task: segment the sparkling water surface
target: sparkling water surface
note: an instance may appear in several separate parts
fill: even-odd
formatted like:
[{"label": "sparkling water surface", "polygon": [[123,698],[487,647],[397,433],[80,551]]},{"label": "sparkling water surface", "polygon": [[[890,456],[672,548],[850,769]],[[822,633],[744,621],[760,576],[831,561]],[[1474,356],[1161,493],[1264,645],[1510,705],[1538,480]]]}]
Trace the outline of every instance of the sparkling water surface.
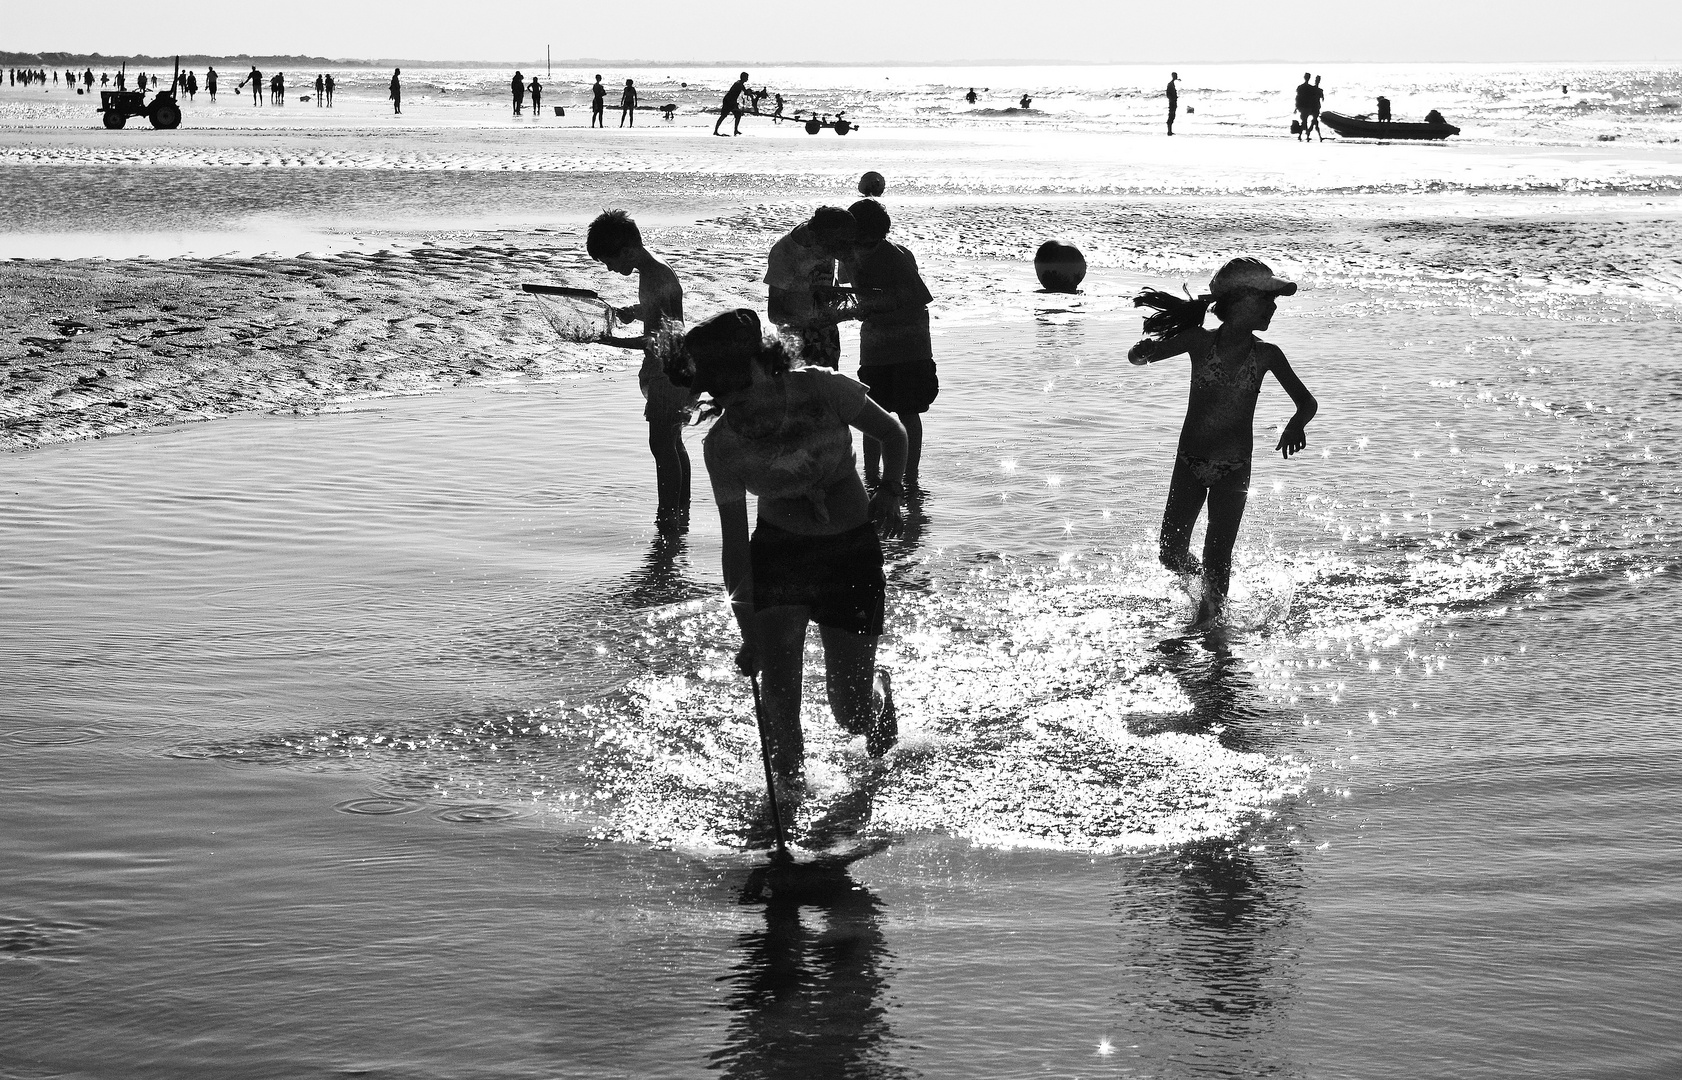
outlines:
[{"label": "sparkling water surface", "polygon": [[[3,1075],[776,1076],[1665,1076],[1682,1065],[1671,1016],[1679,840],[1676,506],[1676,210],[1637,182],[1609,196],[1383,189],[1328,200],[1312,174],[1351,159],[1278,165],[1268,144],[1210,195],[1197,174],[1178,193],[1052,192],[1002,165],[957,194],[913,179],[938,150],[884,138],[869,151],[913,189],[890,209],[934,287],[942,384],[908,537],[890,544],[890,656],[906,738],[880,767],[810,707],[812,794],[796,815],[810,844],[852,838],[882,849],[834,872],[767,880],[753,721],[718,589],[718,525],[703,500],[684,539],[655,535],[638,395],[624,358],[556,347],[509,279],[587,277],[576,225],[620,192],[666,208],[649,239],[678,263],[699,309],[756,300],[757,251],[858,159],[760,148],[728,196],[694,172],[616,180],[541,171],[521,189],[560,205],[552,222],[499,195],[458,218],[357,227],[442,181],[437,171],[306,205],[279,230],[327,242],[243,252],[242,209],[207,231],[223,247],[136,261],[8,262],[29,320],[84,312],[63,364],[180,363],[165,329],[199,326],[203,356],[252,381],[262,334],[301,325],[257,412],[123,368],[132,409],[153,393],[157,411],[116,424],[108,378],[67,395],[13,391],[0,476],[0,731],[0,972]],[[1187,385],[1183,363],[1128,367],[1137,286],[1193,284],[1238,251],[1258,252],[1305,284],[1268,331],[1322,402],[1304,455],[1266,455],[1290,403],[1270,382],[1258,410],[1255,485],[1238,552],[1233,626],[1221,637],[1185,634],[1193,603],[1154,561],[1155,532]],[[1037,294],[1022,253],[1047,232],[1077,236],[1095,267],[1078,298]],[[384,325],[377,350],[485,371],[464,388],[425,372],[394,386],[371,359],[345,384],[336,365]],[[60,230],[73,215],[34,166],[6,173],[7,210]],[[331,193],[343,172],[298,166],[265,172],[270,192]],[[257,195],[253,169],[203,164],[209,138],[184,144],[197,176]],[[163,207],[159,161],[105,168]],[[1594,154],[1556,166],[1581,180],[1630,173]],[[1126,141],[1065,158],[1100,176]],[[145,290],[167,286],[192,302],[148,312]],[[291,411],[311,383],[337,404]],[[766,185],[786,151],[796,180]]]}]

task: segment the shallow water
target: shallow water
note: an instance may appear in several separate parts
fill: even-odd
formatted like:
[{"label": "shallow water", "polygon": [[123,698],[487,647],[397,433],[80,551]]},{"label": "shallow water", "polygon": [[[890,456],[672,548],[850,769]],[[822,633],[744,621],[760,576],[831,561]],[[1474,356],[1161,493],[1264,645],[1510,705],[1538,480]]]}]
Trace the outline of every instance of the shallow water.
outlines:
[{"label": "shallow water", "polygon": [[[137,215],[102,233],[33,166],[0,173],[10,243],[33,229],[87,234],[79,258],[6,262],[7,455],[0,457],[0,818],[0,1075],[781,1076],[1663,1076],[1682,1066],[1670,1012],[1679,845],[1676,630],[1677,213],[1613,153],[1513,155],[1559,182],[1539,196],[1491,186],[1501,154],[1406,152],[1393,183],[1344,146],[1309,165],[1266,145],[1214,178],[1121,135],[1019,170],[1030,142],[858,141],[906,192],[889,206],[934,287],[942,384],[910,535],[891,544],[891,655],[906,741],[877,769],[814,708],[805,837],[886,845],[843,872],[767,880],[752,719],[718,592],[717,524],[701,502],[685,540],[655,536],[635,383],[621,354],[554,343],[514,280],[601,280],[583,260],[578,227],[609,194],[661,209],[648,234],[678,265],[697,311],[757,300],[757,260],[771,237],[863,164],[836,140],[750,149],[723,182],[683,134],[622,151],[628,172],[490,179],[427,167],[402,180],[373,140],[341,140],[359,168],[207,166],[221,136],[175,145],[184,161],[98,165],[66,134],[74,176],[134,192]],[[1236,252],[1257,252],[1304,283],[1269,331],[1322,402],[1301,457],[1258,456],[1229,635],[1186,636],[1192,602],[1154,561],[1154,533],[1185,393],[1184,366],[1128,367],[1137,286],[1196,284]],[[135,232],[143,210],[178,214],[158,178],[211,180],[230,193],[185,248]],[[1079,298],[1036,294],[1025,257],[1048,232],[1078,238],[1095,267]],[[438,150],[450,161],[504,152],[501,136],[466,135]],[[1270,383],[1256,417],[1264,452],[1290,405]],[[254,241],[264,191],[299,208]],[[1564,194],[1613,176],[1616,195]],[[7,148],[61,138],[5,132]]]}]

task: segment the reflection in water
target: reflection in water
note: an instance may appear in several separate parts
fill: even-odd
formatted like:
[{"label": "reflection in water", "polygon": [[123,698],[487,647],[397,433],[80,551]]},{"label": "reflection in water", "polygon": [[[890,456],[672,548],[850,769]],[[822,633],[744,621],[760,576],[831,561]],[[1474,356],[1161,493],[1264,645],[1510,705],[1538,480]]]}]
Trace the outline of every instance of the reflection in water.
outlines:
[{"label": "reflection in water", "polygon": [[1223,631],[1213,630],[1196,637],[1176,637],[1163,640],[1154,650],[1158,659],[1151,665],[1174,676],[1192,706],[1188,712],[1152,715],[1141,727],[1141,732],[1172,730],[1198,734],[1218,727],[1222,746],[1240,752],[1265,752],[1271,748],[1261,726],[1265,713],[1253,700],[1254,684],[1246,672],[1244,660],[1234,653]]},{"label": "reflection in water", "polygon": [[679,559],[687,554],[687,536],[679,532],[658,532],[640,567],[626,576],[623,590],[613,590],[622,596],[625,607],[636,609],[662,606],[694,598],[701,591],[680,567]]},{"label": "reflection in water", "polygon": [[871,892],[851,879],[844,864],[822,863],[812,865],[763,867],[753,872],[742,891],[743,904],[764,904],[764,926],[738,937],[739,962],[725,978],[730,990],[724,1005],[732,1012],[725,1047],[712,1055],[713,1067],[738,1080],[902,1077],[909,1074],[887,1061],[891,1036],[884,1002],[887,954],[880,925],[881,904]]},{"label": "reflection in water", "polygon": [[1128,977],[1121,992],[1119,1023],[1132,1027],[1127,1042],[1144,1046],[1160,1075],[1238,1076],[1293,1075],[1285,1032],[1288,1002],[1294,997],[1302,914],[1298,862],[1291,848],[1211,840],[1151,855],[1130,876],[1114,908],[1124,923],[1124,964]]},{"label": "reflection in water", "polygon": [[926,592],[933,589],[932,579],[918,556],[924,534],[931,524],[927,511],[930,496],[927,489],[907,487],[903,509],[903,530],[899,537],[884,540],[882,544],[885,562],[885,572],[890,586],[915,589]]}]

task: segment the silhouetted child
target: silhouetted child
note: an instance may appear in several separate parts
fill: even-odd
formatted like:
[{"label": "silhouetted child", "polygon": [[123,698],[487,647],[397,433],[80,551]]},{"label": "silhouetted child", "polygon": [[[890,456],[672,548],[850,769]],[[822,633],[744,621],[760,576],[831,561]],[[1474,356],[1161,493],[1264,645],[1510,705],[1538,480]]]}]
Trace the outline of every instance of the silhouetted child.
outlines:
[{"label": "silhouetted child", "polygon": [[[852,314],[861,320],[859,381],[868,388],[869,397],[898,418],[908,435],[904,484],[917,487],[923,432],[921,418],[938,395],[939,385],[932,349],[928,305],[932,299],[911,252],[885,239],[892,223],[889,215],[879,202],[865,198],[848,207],[857,227],[852,279],[858,295]],[[875,483],[879,475],[880,445],[866,437],[864,468],[866,483]]]},{"label": "silhouetted child", "polygon": [[638,100],[638,94],[631,79],[627,79],[622,93],[620,127],[626,126],[628,119],[630,126],[634,127],[634,118]]},{"label": "silhouetted child", "polygon": [[649,446],[655,460],[658,501],[656,524],[664,531],[686,528],[690,501],[690,462],[682,437],[691,398],[690,390],[674,385],[664,373],[661,336],[681,333],[683,318],[681,282],[668,264],[644,246],[638,227],[623,210],[610,210],[598,216],[589,227],[585,243],[589,256],[620,275],[638,274],[638,304],[615,309],[615,317],[624,322],[641,319],[644,333],[635,337],[603,337],[603,343],[622,348],[644,350],[644,359],[638,379],[646,401],[644,415],[649,427]]},{"label": "silhouetted child", "polygon": [[[1275,276],[1267,265],[1250,257],[1230,260],[1211,280],[1209,294],[1190,301],[1156,290],[1147,290],[1133,301],[1156,312],[1145,319],[1146,338],[1129,350],[1129,361],[1138,366],[1185,353],[1191,358],[1191,387],[1161,528],[1159,558],[1163,565],[1179,575],[1202,574],[1203,590],[1196,624],[1205,625],[1218,618],[1228,595],[1233,550],[1247,502],[1250,483],[1255,408],[1264,375],[1271,373],[1297,406],[1274,448],[1288,458],[1306,446],[1305,428],[1318,407],[1277,346],[1257,339],[1254,332],[1268,328],[1279,296],[1293,296],[1298,286]],[[1189,537],[1206,500],[1208,521],[1201,565],[1190,553]],[[1215,332],[1203,329],[1202,323],[1211,301],[1221,325]]]}]

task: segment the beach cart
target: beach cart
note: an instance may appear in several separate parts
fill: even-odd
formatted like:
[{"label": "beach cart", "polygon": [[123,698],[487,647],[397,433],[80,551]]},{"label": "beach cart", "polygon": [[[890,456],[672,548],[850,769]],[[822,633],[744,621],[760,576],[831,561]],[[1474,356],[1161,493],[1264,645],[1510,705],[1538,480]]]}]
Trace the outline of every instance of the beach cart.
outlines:
[{"label": "beach cart", "polygon": [[125,90],[101,90],[101,105],[97,111],[103,114],[104,127],[113,130],[123,128],[128,118],[146,116],[155,129],[174,129],[181,123],[182,114],[176,96],[179,74],[179,55],[175,61],[175,73],[167,90],[157,92],[148,104],[144,92]]}]

